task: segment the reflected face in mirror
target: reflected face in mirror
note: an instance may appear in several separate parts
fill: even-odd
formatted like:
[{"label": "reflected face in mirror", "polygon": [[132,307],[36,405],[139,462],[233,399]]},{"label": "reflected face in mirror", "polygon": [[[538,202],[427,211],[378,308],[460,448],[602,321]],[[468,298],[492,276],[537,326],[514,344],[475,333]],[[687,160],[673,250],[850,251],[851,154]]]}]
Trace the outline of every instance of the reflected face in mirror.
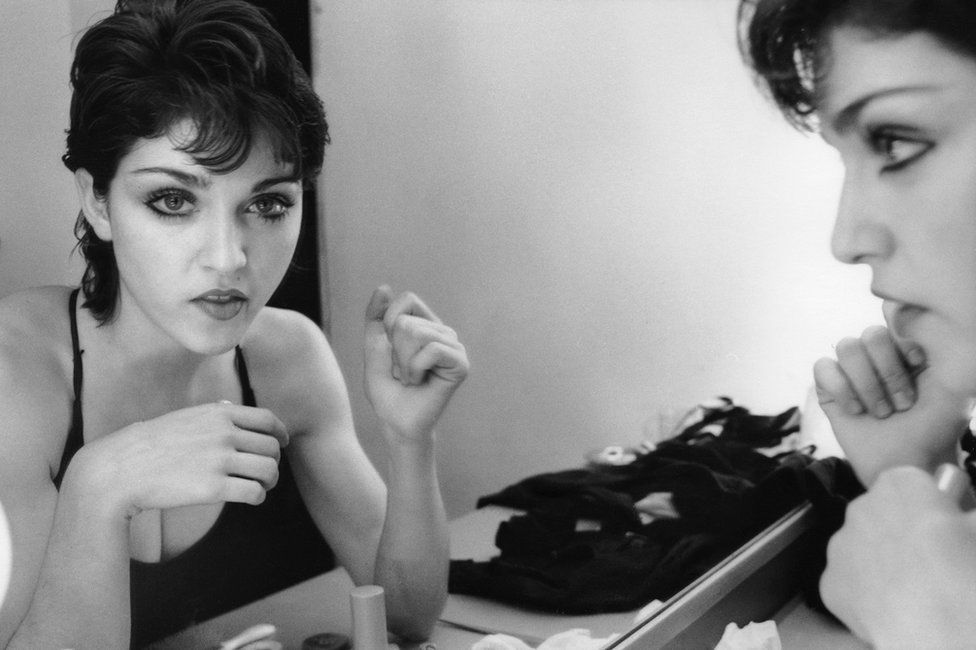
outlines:
[{"label": "reflected face in mirror", "polygon": [[841,26],[830,33],[826,69],[819,107],[823,137],[839,151],[845,167],[844,185],[832,240],[833,253],[842,262],[868,264],[872,273],[872,292],[884,300],[883,311],[888,325],[897,336],[915,341],[925,349],[935,379],[951,390],[963,394],[976,393],[976,147],[976,61],[922,32],[883,37],[854,28]]},{"label": "reflected face in mirror", "polygon": [[[131,325],[148,321],[156,329],[187,348],[203,354],[220,353],[236,345],[279,284],[291,262],[300,231],[302,184],[295,176],[294,165],[278,161],[267,137],[259,137],[241,167],[228,171],[210,170],[181,148],[196,134],[191,121],[177,123],[166,135],[138,141],[123,158],[104,198],[93,195],[90,189],[83,189],[87,218],[103,240],[112,240],[120,276],[119,321]],[[218,304],[198,298],[216,289],[237,292],[234,300]]]}]

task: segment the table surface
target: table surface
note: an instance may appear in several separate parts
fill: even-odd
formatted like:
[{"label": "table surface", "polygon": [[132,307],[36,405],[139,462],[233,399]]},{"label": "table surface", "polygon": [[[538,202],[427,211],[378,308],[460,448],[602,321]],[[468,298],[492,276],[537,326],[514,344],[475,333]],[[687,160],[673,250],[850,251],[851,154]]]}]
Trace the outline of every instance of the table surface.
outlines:
[{"label": "table surface", "polygon": [[[353,585],[345,571],[337,568],[183,631],[153,645],[153,650],[205,650],[255,624],[270,623],[279,628],[276,638],[288,650],[300,650],[304,638],[322,632],[334,632],[349,635],[352,627],[349,594]],[[633,627],[637,612],[583,616],[563,616],[529,612],[496,602],[452,594],[430,640],[440,650],[467,648],[487,634],[497,632],[518,636],[534,647],[553,634],[575,628],[589,629],[594,637],[606,637]],[[865,646],[838,624],[810,609],[797,599],[787,604],[775,617],[784,648],[829,648],[833,650],[865,650]],[[467,514],[451,522],[451,557],[461,559],[485,560],[498,553],[492,544],[498,523],[510,515],[510,509],[487,507]]]}]

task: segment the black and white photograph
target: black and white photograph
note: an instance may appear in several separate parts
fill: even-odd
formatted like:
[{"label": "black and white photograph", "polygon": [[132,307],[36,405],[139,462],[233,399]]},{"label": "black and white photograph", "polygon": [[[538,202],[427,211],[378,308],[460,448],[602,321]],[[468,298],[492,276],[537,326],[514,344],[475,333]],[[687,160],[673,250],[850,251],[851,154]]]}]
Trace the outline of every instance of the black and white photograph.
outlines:
[{"label": "black and white photograph", "polygon": [[973,646],[976,570],[976,3],[961,0],[0,0],[0,390],[0,650],[771,650],[960,649]]}]

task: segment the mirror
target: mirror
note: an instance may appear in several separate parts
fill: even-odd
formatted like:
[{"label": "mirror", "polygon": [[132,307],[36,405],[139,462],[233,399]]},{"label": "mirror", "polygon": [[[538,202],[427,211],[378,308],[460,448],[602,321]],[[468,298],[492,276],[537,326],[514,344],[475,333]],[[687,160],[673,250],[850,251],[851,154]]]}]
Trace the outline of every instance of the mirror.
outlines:
[{"label": "mirror", "polygon": [[[843,268],[829,257],[828,239],[839,188],[840,164],[822,142],[794,133],[754,88],[735,47],[735,0],[515,0],[319,1],[311,2],[315,83],[326,105],[333,137],[319,189],[324,317],[348,384],[364,447],[383,468],[379,431],[360,388],[362,310],[372,288],[383,281],[418,292],[463,336],[474,370],[440,424],[440,477],[450,517],[472,512],[477,499],[534,474],[582,466],[590,450],[631,445],[656,434],[672,415],[713,396],[726,395],[759,414],[804,404],[812,365],[836,340],[879,318],[861,269]],[[36,250],[69,251],[64,219],[77,211],[74,189],[60,162],[67,95],[64,80],[70,61],[65,35],[112,5],[112,0],[31,4],[38,24],[60,25],[56,30],[13,29],[4,47],[4,87],[30,88],[2,122],[9,147],[4,169],[22,169],[9,203],[33,206],[25,234],[5,229],[0,258],[0,294],[28,284],[76,282],[78,268],[64,270]],[[44,177],[52,182],[40,197],[30,180]],[[35,161],[25,161],[22,151],[46,151]],[[632,616],[610,625],[624,633]]]},{"label": "mirror", "polygon": [[0,503],[0,606],[2,606],[7,589],[9,585],[13,558],[12,549],[12,543],[10,535],[9,527],[2,503]]},{"label": "mirror", "polygon": [[[805,402],[814,360],[830,352],[833,342],[879,319],[863,270],[843,267],[829,256],[829,236],[840,185],[840,163],[822,141],[795,133],[755,88],[735,46],[735,0],[562,1],[540,0],[424,0],[401,6],[377,1],[351,3],[315,2],[313,37],[316,85],[324,99],[333,134],[319,191],[327,264],[330,337],[351,387],[358,386],[362,302],[374,285],[385,281],[417,291],[460,333],[472,358],[473,372],[440,424],[440,477],[451,517],[469,513],[478,498],[532,475],[582,466],[587,452],[611,445],[633,445],[658,432],[660,422],[707,398],[726,394],[755,413],[772,414]],[[360,394],[352,392],[357,423],[366,449],[382,459],[372,413]]]}]

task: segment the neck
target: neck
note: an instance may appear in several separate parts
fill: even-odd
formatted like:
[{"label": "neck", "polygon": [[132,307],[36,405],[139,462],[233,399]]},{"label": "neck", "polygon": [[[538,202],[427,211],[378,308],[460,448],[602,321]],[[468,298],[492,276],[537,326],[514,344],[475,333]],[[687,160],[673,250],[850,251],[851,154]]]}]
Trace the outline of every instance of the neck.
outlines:
[{"label": "neck", "polygon": [[95,362],[111,376],[129,384],[147,387],[157,394],[172,395],[194,395],[227,364],[234,353],[234,348],[213,354],[203,354],[189,350],[152,326],[141,327],[120,313],[111,321],[99,325],[87,310],[81,309],[79,316],[79,331],[82,347],[88,350],[86,365]]}]

